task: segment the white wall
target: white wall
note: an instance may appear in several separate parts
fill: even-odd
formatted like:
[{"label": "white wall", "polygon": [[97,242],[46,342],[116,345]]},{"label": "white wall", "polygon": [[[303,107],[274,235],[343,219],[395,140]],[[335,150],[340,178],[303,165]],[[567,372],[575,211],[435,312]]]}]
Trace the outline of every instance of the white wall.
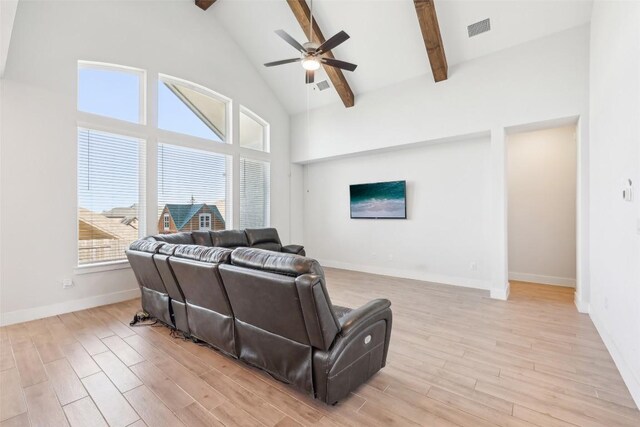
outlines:
[{"label": "white wall", "polygon": [[[590,186],[591,292],[590,314],[608,348],[636,402],[640,407],[640,105],[640,2],[597,1],[594,5],[592,20],[590,75],[590,116],[591,166]],[[635,197],[633,202],[626,202],[621,197],[624,180],[631,178],[635,184]]]},{"label": "white wall", "polygon": [[530,132],[510,134],[507,138],[508,225],[508,251],[509,279],[575,287],[576,267],[576,125]]},{"label": "white wall", "polygon": [[449,79],[435,84],[429,74],[378,90],[363,94],[356,94],[355,107],[345,109],[341,104],[323,107],[292,117],[292,159],[296,162],[304,162],[375,149],[487,131],[491,129],[566,117],[585,116],[588,110],[588,71],[589,27],[583,26],[511,48],[450,68]]},{"label": "white wall", "polygon": [[18,3],[18,0],[3,0],[0,4],[0,77],[2,77],[6,63],[14,21]]},{"label": "white wall", "polygon": [[[490,271],[488,250],[490,231],[490,142],[488,137],[450,142],[314,163],[305,166],[304,242],[309,255],[320,260],[324,265],[443,283],[484,288],[489,287]],[[349,185],[393,180],[407,180],[407,220],[386,220],[350,219],[349,202]]]},{"label": "white wall", "polygon": [[[505,129],[532,123],[549,122],[567,118],[579,119],[580,134],[579,159],[579,201],[578,221],[579,233],[577,305],[584,306],[588,293],[588,267],[587,208],[588,135],[586,131],[588,111],[589,26],[583,26],[520,45],[450,68],[449,80],[435,84],[429,74],[391,86],[356,96],[356,105],[349,109],[336,105],[314,109],[307,114],[293,115],[291,125],[292,161],[303,163],[427,142],[457,139],[462,135],[491,133],[491,233],[494,237],[492,244],[485,248],[491,259],[491,296],[500,299],[508,298],[507,258]],[[463,277],[466,269],[458,272]]]},{"label": "white wall", "polygon": [[[271,222],[280,231],[283,242],[289,242],[290,233],[289,148],[289,117],[254,69],[216,21],[214,12],[205,13],[190,2],[101,2],[27,1],[19,3],[5,75],[1,82],[2,97],[1,192],[1,309],[4,322],[21,320],[136,295],[137,286],[130,269],[79,275],[73,271],[76,264],[76,126],[76,72],[78,59],[121,64],[146,69],[150,77],[160,72],[195,82],[232,98],[236,121],[239,104],[243,104],[271,124],[272,177]],[[76,287],[63,291],[60,281],[64,278],[73,278]],[[147,200],[155,200],[155,186],[151,186]],[[152,176],[155,169],[152,163],[149,170]],[[151,101],[154,89],[150,86]]]}]

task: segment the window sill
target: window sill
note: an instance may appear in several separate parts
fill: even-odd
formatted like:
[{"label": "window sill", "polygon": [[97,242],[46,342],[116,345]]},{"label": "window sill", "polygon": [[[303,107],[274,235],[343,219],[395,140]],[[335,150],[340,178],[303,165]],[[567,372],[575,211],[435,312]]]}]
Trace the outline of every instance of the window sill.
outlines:
[{"label": "window sill", "polygon": [[74,270],[74,275],[78,275],[89,274],[108,271],[126,269],[131,269],[129,262],[126,260],[121,260],[117,261],[78,266]]}]

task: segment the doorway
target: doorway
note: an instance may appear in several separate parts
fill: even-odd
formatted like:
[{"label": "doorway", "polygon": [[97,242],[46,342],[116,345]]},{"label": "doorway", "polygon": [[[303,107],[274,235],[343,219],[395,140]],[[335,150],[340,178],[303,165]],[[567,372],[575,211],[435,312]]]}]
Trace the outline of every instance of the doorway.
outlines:
[{"label": "doorway", "polygon": [[506,139],[507,189],[508,278],[510,282],[524,282],[576,288],[577,216],[576,206],[577,190],[577,149],[576,124],[508,134]]}]

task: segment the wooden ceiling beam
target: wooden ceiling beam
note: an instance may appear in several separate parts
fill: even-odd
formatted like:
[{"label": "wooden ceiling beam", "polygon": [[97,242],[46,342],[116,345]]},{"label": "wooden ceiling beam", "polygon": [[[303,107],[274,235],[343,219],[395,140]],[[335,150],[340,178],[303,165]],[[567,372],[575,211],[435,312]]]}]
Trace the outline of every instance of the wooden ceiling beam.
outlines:
[{"label": "wooden ceiling beam", "polygon": [[435,6],[433,0],[414,0],[415,7],[423,38],[435,82],[446,80],[448,76],[448,67],[440,30],[436,14]]},{"label": "wooden ceiling beam", "polygon": [[214,4],[216,0],[195,0],[195,5],[202,9],[206,11],[210,6]]},{"label": "wooden ceiling beam", "polygon": [[[337,68],[323,65],[325,71],[346,108],[354,106],[355,101],[353,92],[350,87],[342,71]],[[288,4],[306,36],[310,34],[309,28],[311,24],[310,15],[310,10],[305,0],[287,0]],[[311,31],[312,37],[311,41],[321,44],[326,41],[315,19],[313,21],[313,27]],[[328,58],[335,58],[330,51],[322,55]]]}]

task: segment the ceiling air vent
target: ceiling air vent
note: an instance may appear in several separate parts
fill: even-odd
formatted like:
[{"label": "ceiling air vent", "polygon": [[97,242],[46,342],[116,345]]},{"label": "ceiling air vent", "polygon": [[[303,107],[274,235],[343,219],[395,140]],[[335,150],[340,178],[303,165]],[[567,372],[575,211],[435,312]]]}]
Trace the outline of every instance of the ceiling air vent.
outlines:
[{"label": "ceiling air vent", "polygon": [[475,23],[468,26],[468,35],[469,37],[473,37],[478,35],[482,33],[488,32],[491,28],[490,23],[490,19],[488,18],[481,21]]},{"label": "ceiling air vent", "polygon": [[330,88],[329,83],[325,80],[323,80],[319,82],[318,81],[317,86],[318,90],[321,91],[328,89]]}]

